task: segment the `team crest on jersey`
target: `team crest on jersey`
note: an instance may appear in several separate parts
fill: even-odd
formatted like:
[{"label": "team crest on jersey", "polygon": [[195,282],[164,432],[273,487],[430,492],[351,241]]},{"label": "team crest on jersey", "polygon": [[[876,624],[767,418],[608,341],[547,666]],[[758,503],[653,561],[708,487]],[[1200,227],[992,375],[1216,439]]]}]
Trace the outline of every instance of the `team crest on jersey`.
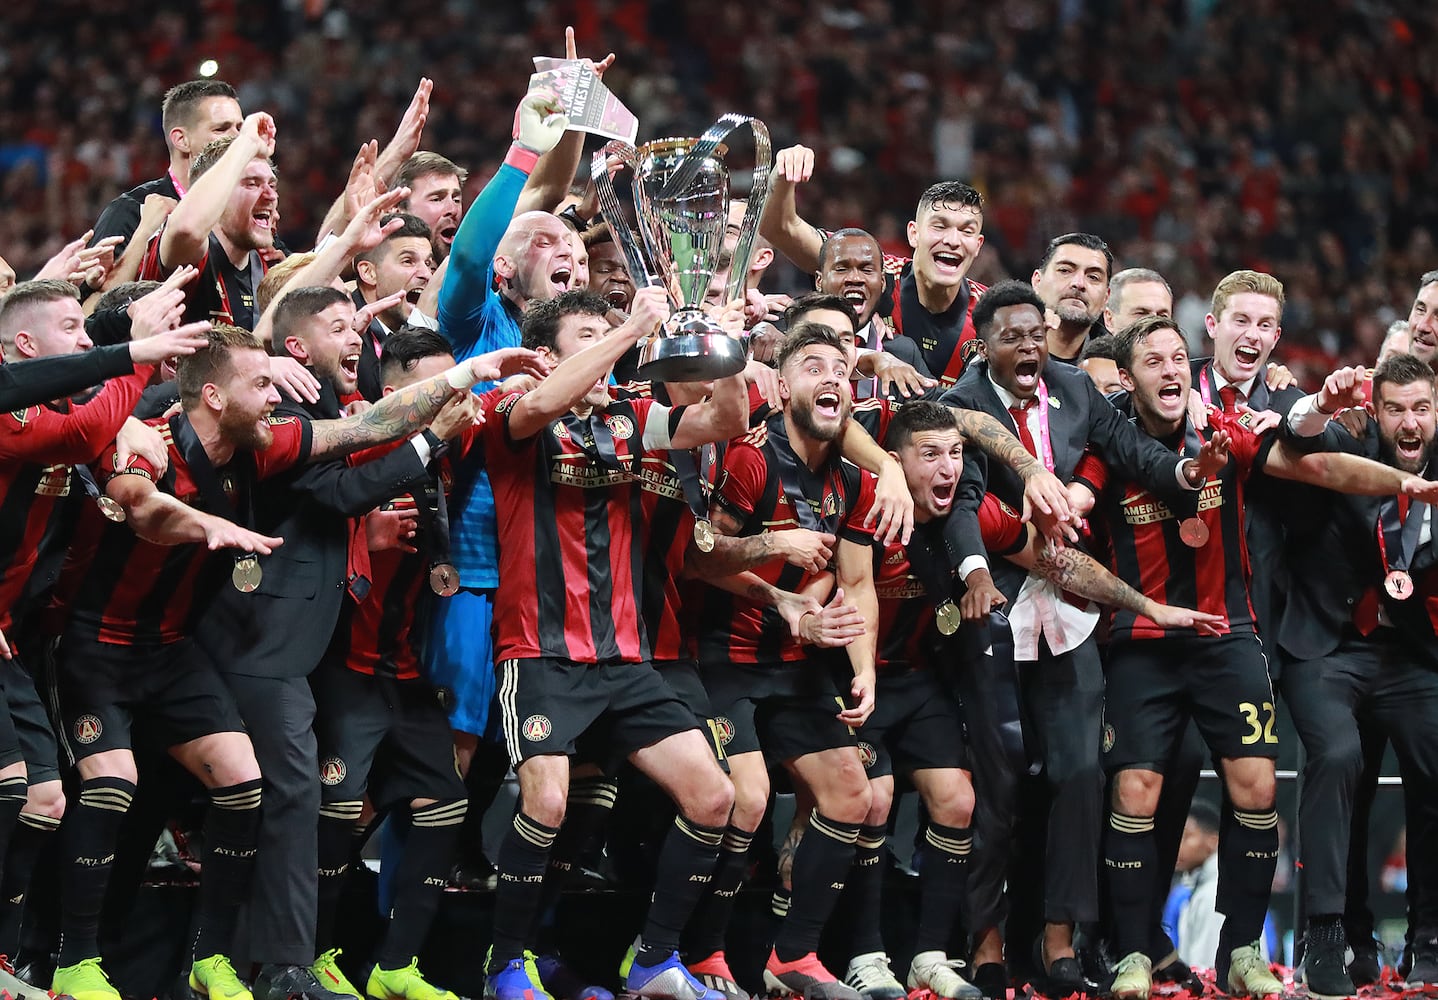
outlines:
[{"label": "team crest on jersey", "polygon": [[552,731],[552,724],[548,717],[537,713],[527,718],[522,725],[522,731],[524,738],[532,742],[541,742],[548,738]]},{"label": "team crest on jersey", "polygon": [[714,718],[713,724],[721,746],[727,746],[734,738],[735,730],[733,722],[726,717],[719,716]]},{"label": "team crest on jersey", "polygon": [[873,767],[877,761],[877,754],[875,749],[871,744],[861,741],[857,744],[863,766],[866,770]]},{"label": "team crest on jersey", "polygon": [[965,365],[969,365],[979,353],[981,341],[976,337],[965,342],[960,345],[960,355]]},{"label": "team crest on jersey", "polygon": [[1115,743],[1116,735],[1114,725],[1106,723],[1103,728],[1101,748],[1104,753],[1111,752]]},{"label": "team crest on jersey", "polygon": [[820,513],[822,517],[831,517],[839,513],[839,503],[837,495],[831,492],[826,494],[823,498],[820,505]]},{"label": "team crest on jersey", "polygon": [[525,394],[522,392],[513,392],[506,395],[495,404],[494,411],[501,414],[506,412]]},{"label": "team crest on jersey", "polygon": [[30,408],[20,410],[10,411],[10,415],[14,421],[23,428],[27,425],[30,417]]},{"label": "team crest on jersey", "polygon": [[613,437],[618,440],[626,440],[632,437],[635,428],[632,420],[627,416],[620,414],[605,417],[605,422]]},{"label": "team crest on jersey", "polygon": [[338,785],[345,779],[347,772],[347,767],[343,760],[337,757],[330,757],[322,763],[320,771],[320,778],[323,784],[330,786]]},{"label": "team crest on jersey", "polygon": [[87,714],[79,717],[74,724],[74,737],[77,743],[88,745],[99,739],[103,732],[103,726],[99,718],[91,714]]},{"label": "team crest on jersey", "polygon": [[562,442],[570,440],[570,434],[563,421],[557,421],[552,425],[551,429],[556,439]]}]

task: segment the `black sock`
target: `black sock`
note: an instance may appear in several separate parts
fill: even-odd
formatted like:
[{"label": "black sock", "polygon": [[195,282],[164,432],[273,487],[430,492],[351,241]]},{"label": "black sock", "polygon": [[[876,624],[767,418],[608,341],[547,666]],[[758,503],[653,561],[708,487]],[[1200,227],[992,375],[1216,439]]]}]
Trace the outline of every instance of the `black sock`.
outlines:
[{"label": "black sock", "polygon": [[99,919],[114,858],[120,825],[133,799],[136,786],[131,781],[115,777],[99,777],[83,781],[77,802],[62,824],[61,921],[62,938],[58,963],[63,968],[85,959],[99,957],[97,938]]},{"label": "black sock", "polygon": [[38,858],[60,825],[60,820],[52,817],[21,812],[4,859],[3,877],[0,877],[0,954],[14,957],[19,951],[26,896]]},{"label": "black sock", "polygon": [[956,828],[930,822],[925,833],[925,850],[920,876],[920,906],[915,951],[949,951],[955,923],[965,913],[967,893],[968,861],[974,844],[970,827]]},{"label": "black sock", "polygon": [[1227,969],[1231,951],[1261,939],[1279,848],[1276,811],[1272,809],[1260,812],[1238,810],[1232,809],[1232,820],[1221,833],[1218,850],[1218,877],[1216,908],[1225,918],[1220,934],[1217,962],[1220,968]]},{"label": "black sock", "polygon": [[494,906],[493,946],[487,972],[494,975],[511,961],[522,956],[531,939],[539,909],[549,854],[559,830],[538,823],[521,812],[516,815],[511,828],[501,845],[497,860],[498,878]]},{"label": "black sock", "polygon": [[467,795],[466,813],[458,844],[458,853],[461,860],[483,858],[483,821],[504,783],[510,767],[508,753],[503,743],[480,738],[477,743],[464,778]]},{"label": "black sock", "polygon": [[698,961],[724,949],[727,929],[737,896],[748,872],[748,854],[754,833],[729,825],[724,830],[708,893],[697,905],[689,925],[689,942],[686,951],[693,960]]},{"label": "black sock", "polygon": [[444,800],[413,810],[411,828],[395,879],[393,903],[381,945],[376,954],[376,964],[380,969],[389,970],[402,968],[418,955],[431,927],[440,902],[465,814],[465,802],[461,800]]},{"label": "black sock", "polygon": [[842,823],[823,817],[816,808],[811,815],[808,830],[796,849],[792,878],[791,905],[775,939],[774,951],[780,962],[792,962],[817,949],[821,933],[843,888],[854,859],[856,841],[860,828],[858,823]]},{"label": "black sock", "polygon": [[26,801],[28,786],[27,778],[23,775],[17,775],[9,778],[0,779],[0,859],[4,858],[8,850],[10,841],[16,825]]},{"label": "black sock", "polygon": [[[601,774],[571,779],[563,822],[551,848],[539,906],[539,938],[551,937],[557,913],[557,903],[587,845],[599,834],[612,812],[617,796],[617,782]],[[548,942],[539,941],[543,948]]]},{"label": "black sock", "polygon": [[1151,937],[1149,922],[1157,861],[1157,846],[1154,835],[1154,817],[1134,817],[1110,811],[1104,839],[1104,872],[1111,918],[1109,924],[1116,958],[1136,952],[1146,953]]},{"label": "black sock", "polygon": [[[884,873],[881,859],[887,830],[885,825],[860,826],[856,841],[852,869],[848,874],[849,894],[860,914],[877,914],[881,912]],[[852,951],[856,956],[884,950],[879,921],[871,919],[856,920],[853,934]]]},{"label": "black sock", "polygon": [[319,813],[318,830],[318,897],[316,927],[316,951],[323,954],[336,946],[335,929],[344,882],[351,860],[355,833],[363,807],[362,799],[322,803]]},{"label": "black sock", "polygon": [[204,851],[198,903],[198,930],[195,946],[195,959],[205,959],[217,954],[228,956],[233,948],[235,927],[239,908],[249,891],[259,832],[262,780],[257,778],[247,782],[211,789],[204,829]]},{"label": "black sock", "polygon": [[680,813],[665,838],[657,862],[655,890],[640,940],[638,959],[641,965],[651,966],[679,950],[681,935],[699,902],[709,890],[725,829],[694,824]]}]

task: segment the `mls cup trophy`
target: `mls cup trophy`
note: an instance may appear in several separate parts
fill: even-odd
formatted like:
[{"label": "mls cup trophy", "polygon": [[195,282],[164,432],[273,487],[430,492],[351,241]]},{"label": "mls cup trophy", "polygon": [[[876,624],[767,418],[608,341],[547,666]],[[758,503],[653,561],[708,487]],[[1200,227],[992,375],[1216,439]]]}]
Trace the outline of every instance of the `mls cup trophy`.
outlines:
[{"label": "mls cup trophy", "polygon": [[[639,375],[653,381],[700,381],[731,376],[744,369],[747,351],[746,341],[730,336],[700,310],[724,249],[729,200],[729,172],[722,159],[727,149],[722,143],[734,130],[748,124],[755,137],[756,161],[753,184],[730,267],[727,300],[742,300],[758,222],[768,194],[771,150],[767,126],[754,118],[726,113],[699,138],[662,138],[636,148],[617,140],[593,156],[592,171],[603,216],[624,256],[636,288],[659,284],[666,289],[676,310],[659,333],[641,349]],[[631,173],[638,238],[627,224],[607,166],[607,157],[617,154]]]}]

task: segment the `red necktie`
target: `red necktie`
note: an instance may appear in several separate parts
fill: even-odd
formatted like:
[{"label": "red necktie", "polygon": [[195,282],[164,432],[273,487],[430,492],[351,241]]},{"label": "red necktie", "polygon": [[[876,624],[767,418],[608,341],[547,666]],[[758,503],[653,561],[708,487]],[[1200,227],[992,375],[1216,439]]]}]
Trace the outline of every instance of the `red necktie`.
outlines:
[{"label": "red necktie", "polygon": [[1222,403],[1222,408],[1225,413],[1239,413],[1241,402],[1238,391],[1233,385],[1225,385],[1219,389],[1219,393]]},{"label": "red necktie", "polygon": [[346,580],[348,592],[357,603],[363,603],[369,595],[371,588],[371,562],[364,516],[349,519],[349,537]]},{"label": "red necktie", "polygon": [[1353,622],[1361,634],[1366,637],[1372,634],[1378,626],[1378,618],[1379,604],[1377,588],[1369,586],[1353,608]]},{"label": "red necktie", "polygon": [[1035,402],[1031,399],[1009,407],[1009,411],[1013,417],[1017,427],[1019,438],[1031,455],[1037,458],[1037,449],[1027,422],[1026,410]]}]

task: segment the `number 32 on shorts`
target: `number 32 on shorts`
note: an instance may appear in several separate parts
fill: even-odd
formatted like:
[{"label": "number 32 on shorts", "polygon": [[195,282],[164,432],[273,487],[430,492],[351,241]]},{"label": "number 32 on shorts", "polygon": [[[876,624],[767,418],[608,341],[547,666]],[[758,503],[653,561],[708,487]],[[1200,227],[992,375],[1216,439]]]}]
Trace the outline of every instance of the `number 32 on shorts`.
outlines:
[{"label": "number 32 on shorts", "polygon": [[[1261,741],[1267,744],[1275,744],[1280,741],[1274,732],[1275,708],[1274,703],[1265,701],[1260,707],[1250,702],[1240,703],[1238,707],[1250,729],[1242,738],[1243,745],[1252,745]],[[1260,710],[1264,717],[1260,722]]]}]

